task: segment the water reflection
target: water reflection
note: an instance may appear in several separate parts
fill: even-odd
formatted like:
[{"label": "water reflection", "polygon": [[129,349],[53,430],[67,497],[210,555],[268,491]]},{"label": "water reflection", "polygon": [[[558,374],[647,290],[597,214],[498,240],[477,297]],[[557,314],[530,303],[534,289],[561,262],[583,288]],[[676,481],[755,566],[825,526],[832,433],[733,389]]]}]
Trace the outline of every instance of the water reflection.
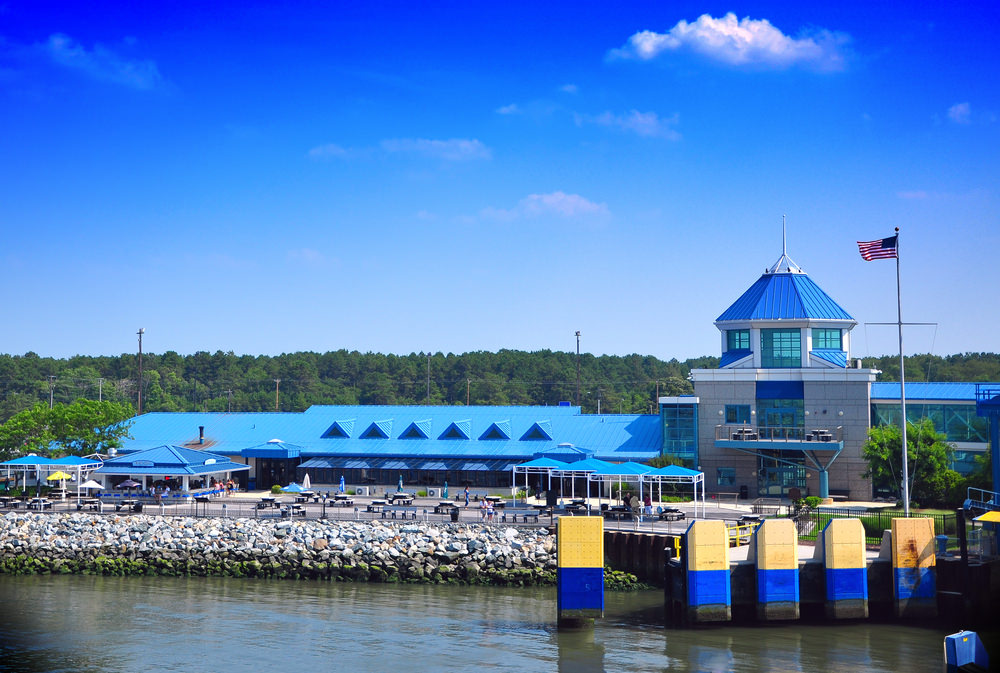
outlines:
[{"label": "water reflection", "polygon": [[562,632],[555,627],[555,592],[551,589],[505,589],[414,585],[380,585],[231,579],[58,576],[16,577],[0,575],[0,671],[132,672],[138,667],[167,671],[214,670],[286,670],[290,659],[301,670],[433,670],[458,667],[483,670],[609,673],[620,671],[800,671],[812,673],[874,670],[939,671],[944,632],[905,626],[869,623],[824,625],[798,623],[752,627],[717,626],[680,630],[663,628],[662,593],[607,594],[605,618],[589,629]]}]

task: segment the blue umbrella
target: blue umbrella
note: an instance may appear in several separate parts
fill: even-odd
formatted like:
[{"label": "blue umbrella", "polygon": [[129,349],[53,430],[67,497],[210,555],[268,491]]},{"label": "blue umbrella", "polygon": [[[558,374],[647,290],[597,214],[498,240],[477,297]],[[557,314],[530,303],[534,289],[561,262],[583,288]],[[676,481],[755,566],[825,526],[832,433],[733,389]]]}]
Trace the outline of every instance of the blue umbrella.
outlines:
[{"label": "blue umbrella", "polygon": [[443,498],[446,499],[448,498],[448,485],[447,481],[444,482],[443,491]]},{"label": "blue umbrella", "polygon": [[403,480],[402,475],[400,475],[397,487],[397,492],[402,492],[403,490]]},{"label": "blue umbrella", "polygon": [[286,492],[299,493],[305,490],[302,486],[297,483],[293,482],[285,487],[284,486],[282,490]]},{"label": "blue umbrella", "polygon": [[345,479],[343,475],[341,475],[339,485],[339,492],[344,493],[346,492],[345,481]]}]

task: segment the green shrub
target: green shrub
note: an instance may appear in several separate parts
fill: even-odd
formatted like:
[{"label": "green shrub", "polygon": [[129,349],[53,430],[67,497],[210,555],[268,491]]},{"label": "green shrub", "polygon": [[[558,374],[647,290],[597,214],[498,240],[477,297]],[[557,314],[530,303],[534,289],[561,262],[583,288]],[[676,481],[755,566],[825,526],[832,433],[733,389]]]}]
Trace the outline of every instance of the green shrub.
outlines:
[{"label": "green shrub", "polygon": [[272,486],[270,492],[274,495],[280,495],[282,492],[282,488],[280,485],[276,484]]},{"label": "green shrub", "polygon": [[807,507],[814,509],[822,502],[822,498],[815,496],[809,496],[804,499]]}]

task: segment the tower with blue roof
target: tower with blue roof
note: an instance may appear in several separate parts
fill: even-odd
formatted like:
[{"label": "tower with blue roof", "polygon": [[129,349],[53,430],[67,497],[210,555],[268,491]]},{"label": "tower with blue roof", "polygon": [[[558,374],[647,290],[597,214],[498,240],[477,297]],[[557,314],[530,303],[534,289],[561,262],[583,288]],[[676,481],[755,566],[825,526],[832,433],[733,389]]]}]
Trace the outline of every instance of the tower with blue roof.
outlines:
[{"label": "tower with blue roof", "polygon": [[779,259],[714,321],[721,334],[720,368],[692,370],[699,420],[699,465],[718,492],[739,492],[745,497],[829,496],[839,494],[861,499],[870,497],[870,484],[861,476],[866,466],[860,455],[870,422],[870,387],[878,371],[860,368],[860,362],[851,358],[851,331],[858,322],[783,252]]}]

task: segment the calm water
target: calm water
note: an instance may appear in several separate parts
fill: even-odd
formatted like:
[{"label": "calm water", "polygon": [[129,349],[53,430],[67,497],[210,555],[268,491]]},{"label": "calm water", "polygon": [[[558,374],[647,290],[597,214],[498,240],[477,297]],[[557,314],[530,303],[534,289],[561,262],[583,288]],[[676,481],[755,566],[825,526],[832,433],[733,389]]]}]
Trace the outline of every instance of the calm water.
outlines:
[{"label": "calm water", "polygon": [[429,671],[458,670],[551,671],[580,673],[661,671],[791,671],[844,673],[850,671],[941,671],[943,631],[878,624],[815,626],[714,627],[674,631],[663,627],[661,593],[606,594],[606,617],[591,630],[562,632],[555,629],[555,590],[378,585],[191,578],[115,578],[74,576],[0,577],[0,671],[136,672],[191,671]]}]

